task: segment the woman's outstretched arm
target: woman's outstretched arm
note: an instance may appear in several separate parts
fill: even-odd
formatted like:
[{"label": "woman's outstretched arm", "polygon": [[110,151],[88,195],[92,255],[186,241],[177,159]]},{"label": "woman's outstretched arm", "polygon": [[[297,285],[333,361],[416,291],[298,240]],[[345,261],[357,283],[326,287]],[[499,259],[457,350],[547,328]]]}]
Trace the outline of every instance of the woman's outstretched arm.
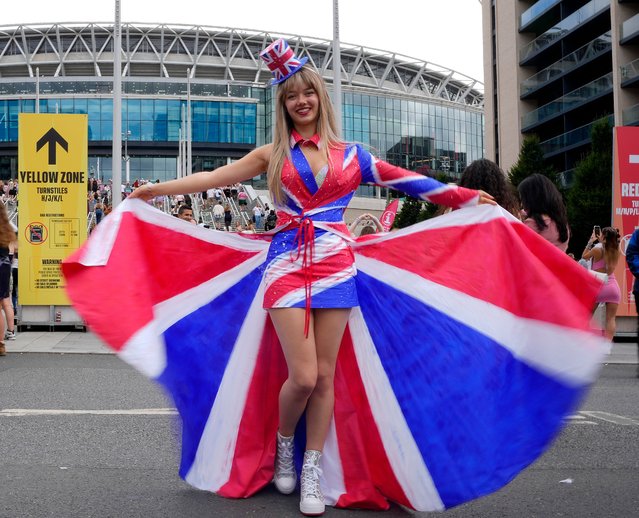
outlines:
[{"label": "woman's outstretched arm", "polygon": [[234,184],[250,179],[267,170],[273,145],[269,144],[255,149],[239,160],[231,164],[218,168],[213,171],[203,171],[175,180],[154,184],[148,183],[134,191],[128,198],[137,198],[148,200],[156,196],[182,194],[187,194],[205,191],[211,188]]}]

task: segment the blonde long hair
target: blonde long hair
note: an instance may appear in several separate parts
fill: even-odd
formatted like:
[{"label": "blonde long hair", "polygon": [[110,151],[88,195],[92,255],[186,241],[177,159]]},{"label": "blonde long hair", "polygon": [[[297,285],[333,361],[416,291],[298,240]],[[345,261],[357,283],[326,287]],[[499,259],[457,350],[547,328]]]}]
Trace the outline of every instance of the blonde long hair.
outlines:
[{"label": "blonde long hair", "polygon": [[10,244],[16,240],[16,235],[11,224],[9,220],[7,211],[4,203],[0,202],[0,247],[4,248],[8,248]]},{"label": "blonde long hair", "polygon": [[339,136],[333,109],[326,86],[322,78],[309,67],[305,66],[277,87],[275,111],[275,126],[273,138],[273,147],[267,172],[267,184],[273,200],[277,205],[283,205],[286,199],[281,180],[283,166],[286,158],[290,158],[290,146],[289,141],[291,132],[294,127],[285,105],[286,97],[291,90],[301,84],[314,89],[318,96],[319,101],[317,127],[317,133],[320,139],[320,150],[325,156],[329,169],[333,169],[330,160],[329,149],[338,146],[343,143]]}]

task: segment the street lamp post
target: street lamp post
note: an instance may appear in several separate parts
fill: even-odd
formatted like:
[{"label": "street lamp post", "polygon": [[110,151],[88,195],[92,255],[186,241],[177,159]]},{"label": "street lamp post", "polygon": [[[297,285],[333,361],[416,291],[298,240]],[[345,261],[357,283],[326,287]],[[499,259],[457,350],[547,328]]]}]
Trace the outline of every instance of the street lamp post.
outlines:
[{"label": "street lamp post", "polygon": [[40,113],[39,105],[40,103],[40,80],[39,67],[36,67],[36,94],[35,109],[35,113],[38,114]]},{"label": "street lamp post", "polygon": [[335,114],[336,122],[338,126],[338,130],[341,135],[342,129],[342,109],[341,86],[341,55],[339,29],[339,0],[333,0],[333,41],[332,45],[333,61],[333,103]]},{"label": "street lamp post", "polygon": [[130,158],[128,154],[128,141],[130,134],[131,136],[131,131],[127,129],[126,133],[123,133],[124,147],[124,156],[126,180],[127,183],[130,182]]},{"label": "street lamp post", "polygon": [[113,53],[114,51],[113,87],[113,112],[112,173],[112,203],[114,210],[121,201],[121,187],[122,183],[121,166],[121,155],[122,151],[121,140],[122,123],[121,118],[121,103],[122,99],[121,82],[121,21],[120,0],[115,0],[115,9],[114,40]]},{"label": "street lamp post", "polygon": [[191,76],[191,68],[187,68],[187,97],[186,120],[186,175],[192,174],[192,135],[191,92],[190,84]]}]

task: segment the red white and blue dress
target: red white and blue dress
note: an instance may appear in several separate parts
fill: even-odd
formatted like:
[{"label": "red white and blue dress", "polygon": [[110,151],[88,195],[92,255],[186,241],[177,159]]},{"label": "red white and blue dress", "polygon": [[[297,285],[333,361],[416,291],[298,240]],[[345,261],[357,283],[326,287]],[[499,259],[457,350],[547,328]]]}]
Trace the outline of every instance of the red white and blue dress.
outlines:
[{"label": "red white and blue dress", "polygon": [[344,213],[358,186],[363,183],[373,184],[395,188],[415,197],[455,208],[476,205],[479,197],[476,191],[443,184],[431,178],[397,167],[376,159],[360,145],[345,145],[329,149],[330,167],[324,168],[317,176],[322,178],[320,185],[302,150],[303,146],[319,146],[319,139],[317,135],[307,141],[293,129],[290,139],[291,160],[286,159],[282,173],[282,181],[287,199],[286,205],[278,210],[278,227],[273,231],[274,235],[266,262],[264,307],[350,308],[358,305],[354,256],[350,243],[354,241],[343,219]]},{"label": "red white and blue dress", "polygon": [[[445,509],[497,490],[540,456],[560,431],[566,415],[573,412],[596,376],[606,348],[604,339],[589,329],[590,312],[601,283],[568,257],[498,206],[476,206],[478,193],[450,186],[377,160],[358,144],[330,150],[331,168],[319,187],[296,141],[281,177],[290,202],[279,211],[279,225],[273,238],[212,231],[166,215],[138,200],[126,200],[96,228],[87,242],[62,264],[69,297],[90,327],[126,361],[162,385],[173,399],[182,421],[181,476],[194,487],[237,498],[250,496],[271,482],[273,476],[279,388],[288,375],[284,358],[266,307],[352,307],[339,354],[335,378],[335,410],[323,454],[321,485],[328,505],[386,510],[390,501],[421,511]],[[354,242],[342,220],[344,210],[360,182],[384,185],[460,210],[390,233]],[[111,288],[97,300],[90,287],[107,279]],[[300,455],[304,448],[304,418],[296,435]],[[476,261],[477,255],[490,256],[490,261]]]}]

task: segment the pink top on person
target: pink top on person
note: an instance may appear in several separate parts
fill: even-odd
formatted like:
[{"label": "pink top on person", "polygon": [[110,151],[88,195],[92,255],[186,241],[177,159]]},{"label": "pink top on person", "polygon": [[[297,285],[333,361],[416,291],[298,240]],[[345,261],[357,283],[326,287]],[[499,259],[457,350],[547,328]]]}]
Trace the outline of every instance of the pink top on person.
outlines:
[{"label": "pink top on person", "polygon": [[546,228],[540,229],[539,227],[533,218],[527,218],[523,220],[523,223],[533,230],[549,242],[564,252],[566,252],[568,247],[568,240],[562,243],[559,239],[559,232],[555,222],[548,216],[544,215],[543,219],[546,224]]}]

